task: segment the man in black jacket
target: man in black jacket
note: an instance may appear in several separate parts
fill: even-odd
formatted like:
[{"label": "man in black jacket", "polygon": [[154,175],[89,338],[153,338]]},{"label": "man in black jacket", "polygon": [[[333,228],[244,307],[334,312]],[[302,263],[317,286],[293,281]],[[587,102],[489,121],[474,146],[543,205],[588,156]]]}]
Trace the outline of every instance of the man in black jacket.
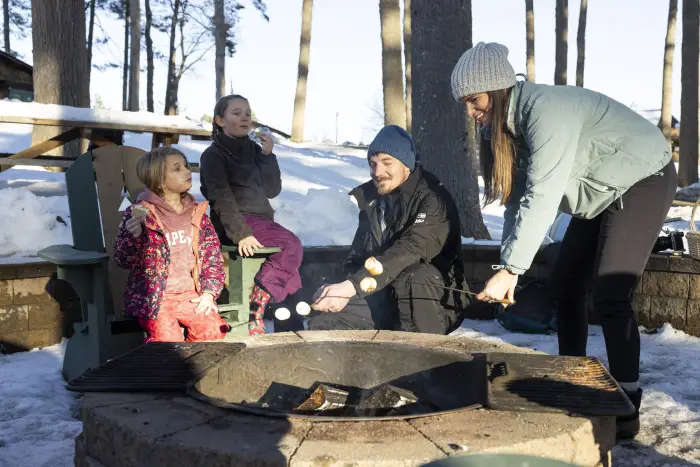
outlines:
[{"label": "man in black jacket", "polygon": [[[316,293],[311,308],[323,312],[309,319],[310,330],[381,329],[446,334],[458,327],[462,319],[462,309],[471,301],[461,293],[444,289],[444,286],[466,289],[460,256],[461,238],[458,212],[451,196],[435,176],[416,165],[414,144],[410,136],[401,127],[390,125],[380,131],[369,147],[368,156],[372,180],[354,189],[351,193],[356,199],[360,208],[359,223],[347,264],[349,275],[343,283],[322,286]],[[368,257],[374,257],[383,265],[383,273],[373,276],[363,267]],[[359,284],[366,277],[376,278],[377,288],[371,293],[364,293]]]}]

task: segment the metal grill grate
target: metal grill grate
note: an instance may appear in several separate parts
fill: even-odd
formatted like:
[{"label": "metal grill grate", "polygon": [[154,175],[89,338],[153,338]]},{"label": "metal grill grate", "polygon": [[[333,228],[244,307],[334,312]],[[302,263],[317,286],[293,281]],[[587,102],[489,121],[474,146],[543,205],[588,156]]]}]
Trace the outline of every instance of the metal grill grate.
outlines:
[{"label": "metal grill grate", "polygon": [[68,382],[66,386],[70,391],[87,392],[94,392],[185,391],[188,383],[214,364],[227,356],[232,355],[244,348],[245,344],[209,342],[185,343],[173,343],[153,342],[141,346],[88,372]]},{"label": "metal grill grate", "polygon": [[570,357],[530,354],[488,353],[487,357],[488,407],[497,410],[575,413],[594,416],[622,416],[634,414],[635,409],[631,402],[598,359],[593,357]]}]

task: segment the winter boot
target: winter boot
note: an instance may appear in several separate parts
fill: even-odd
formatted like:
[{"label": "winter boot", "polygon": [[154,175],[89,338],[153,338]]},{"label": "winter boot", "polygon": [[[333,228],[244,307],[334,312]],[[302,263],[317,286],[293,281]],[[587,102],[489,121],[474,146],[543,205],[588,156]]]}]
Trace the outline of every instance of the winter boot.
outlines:
[{"label": "winter boot", "polygon": [[617,439],[621,440],[628,439],[633,439],[638,433],[640,429],[639,411],[643,392],[641,388],[634,392],[625,391],[625,393],[636,409],[634,414],[623,417],[617,417],[616,424],[616,429]]},{"label": "winter boot", "polygon": [[266,305],[271,301],[271,295],[260,285],[256,284],[253,288],[249,299],[250,305],[250,311],[248,327],[249,331],[249,335],[253,336],[265,334],[265,325],[263,319]]}]

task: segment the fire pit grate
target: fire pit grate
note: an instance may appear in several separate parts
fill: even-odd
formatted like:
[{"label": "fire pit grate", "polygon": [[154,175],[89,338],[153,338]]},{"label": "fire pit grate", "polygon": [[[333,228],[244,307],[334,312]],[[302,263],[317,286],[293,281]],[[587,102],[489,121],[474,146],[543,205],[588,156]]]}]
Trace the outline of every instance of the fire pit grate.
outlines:
[{"label": "fire pit grate", "polygon": [[531,354],[487,353],[488,407],[497,410],[574,413],[593,416],[624,416],[634,414],[635,408],[599,360],[593,357],[571,357]]},{"label": "fire pit grate", "polygon": [[185,391],[189,382],[220,360],[237,352],[244,348],[245,344],[223,343],[175,343],[153,342],[138,347],[68,382],[66,386],[68,390],[80,392],[161,391]]}]

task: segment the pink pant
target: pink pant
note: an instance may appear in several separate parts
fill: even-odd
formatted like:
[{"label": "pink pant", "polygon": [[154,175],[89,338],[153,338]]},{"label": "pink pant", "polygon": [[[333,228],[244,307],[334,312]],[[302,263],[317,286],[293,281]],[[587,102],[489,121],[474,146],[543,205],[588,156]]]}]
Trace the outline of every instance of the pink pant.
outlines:
[{"label": "pink pant", "polygon": [[218,313],[211,313],[207,315],[195,313],[196,304],[190,301],[200,295],[193,291],[177,294],[166,294],[161,305],[156,319],[138,319],[139,323],[149,335],[146,342],[156,341],[165,342],[180,342],[185,341],[180,326],[187,328],[187,337],[186,341],[190,342],[210,340],[219,340],[223,339],[228,329],[228,325]]}]

